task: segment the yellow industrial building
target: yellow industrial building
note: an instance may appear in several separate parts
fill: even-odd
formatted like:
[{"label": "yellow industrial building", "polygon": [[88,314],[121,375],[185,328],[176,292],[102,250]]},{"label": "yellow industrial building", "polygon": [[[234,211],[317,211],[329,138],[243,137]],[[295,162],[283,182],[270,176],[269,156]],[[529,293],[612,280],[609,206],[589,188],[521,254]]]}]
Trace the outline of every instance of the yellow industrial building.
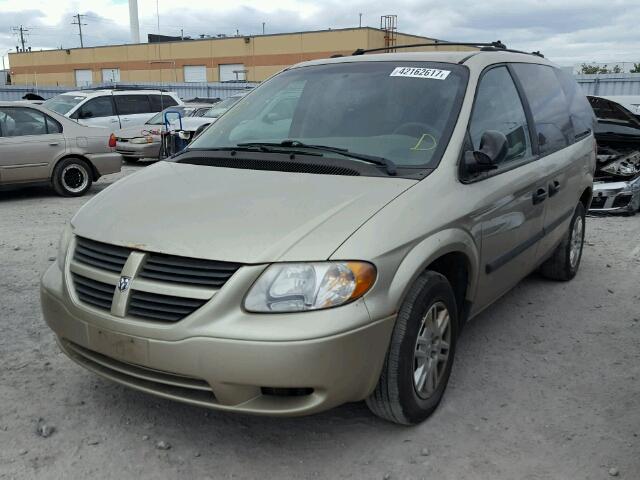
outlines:
[{"label": "yellow industrial building", "polygon": [[[46,85],[81,86],[111,82],[133,83],[138,82],[211,82],[237,80],[261,81],[287,66],[303,61],[329,57],[337,54],[348,55],[358,48],[374,48],[431,42],[430,38],[395,32],[390,42],[389,31],[373,28],[355,28],[266,35],[211,38],[155,43],[148,43],[11,53],[9,59],[12,83],[16,85]],[[469,50],[469,47],[437,46],[438,50]]]}]

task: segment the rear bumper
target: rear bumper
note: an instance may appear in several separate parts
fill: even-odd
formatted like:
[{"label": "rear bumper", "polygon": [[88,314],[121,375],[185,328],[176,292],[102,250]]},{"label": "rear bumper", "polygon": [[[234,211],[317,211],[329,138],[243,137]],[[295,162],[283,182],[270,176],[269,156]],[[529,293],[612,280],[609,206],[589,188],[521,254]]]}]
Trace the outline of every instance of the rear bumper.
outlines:
[{"label": "rear bumper", "polygon": [[100,176],[120,172],[122,164],[122,156],[116,152],[108,152],[110,153],[90,154],[85,155],[91,162],[96,169]]},{"label": "rear bumper", "polygon": [[367,397],[375,388],[384,360],[395,318],[389,317],[343,333],[300,341],[254,341],[198,336],[171,341],[120,333],[114,323],[114,330],[95,325],[89,316],[79,314],[64,291],[61,270],[54,264],[44,275],[41,288],[42,307],[45,320],[56,335],[62,351],[82,366],[104,377],[136,389],[166,398],[216,409],[258,414],[285,416],[305,415],[325,410],[349,401],[358,401]]},{"label": "rear bumper", "polygon": [[628,181],[614,182],[595,182],[593,189],[593,197],[590,208],[590,212],[613,213],[631,213],[640,210],[640,175],[636,178]]}]

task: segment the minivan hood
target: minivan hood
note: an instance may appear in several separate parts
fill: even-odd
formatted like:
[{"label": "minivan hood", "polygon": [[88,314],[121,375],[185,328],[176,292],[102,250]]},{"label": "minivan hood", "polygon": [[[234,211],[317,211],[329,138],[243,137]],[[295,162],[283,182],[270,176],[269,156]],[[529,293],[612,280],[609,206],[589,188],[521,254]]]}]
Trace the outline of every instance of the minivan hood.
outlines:
[{"label": "minivan hood", "polygon": [[111,185],[82,207],[72,221],[74,233],[93,240],[156,252],[206,259],[244,263],[263,263],[275,261],[324,260],[362,224],[390,201],[415,184],[415,180],[387,177],[346,176],[247,170],[164,162],[160,162]]}]

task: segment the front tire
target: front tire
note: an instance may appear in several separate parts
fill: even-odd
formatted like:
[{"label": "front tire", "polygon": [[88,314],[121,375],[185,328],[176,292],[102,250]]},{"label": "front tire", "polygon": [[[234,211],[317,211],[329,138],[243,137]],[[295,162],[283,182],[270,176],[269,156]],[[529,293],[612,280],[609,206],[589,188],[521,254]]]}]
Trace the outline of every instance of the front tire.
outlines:
[{"label": "front tire", "polygon": [[585,220],[586,214],[584,206],[580,201],[576,207],[571,221],[569,227],[562,240],[550,258],[541,265],[539,270],[542,276],[549,279],[561,281],[568,281],[575,277],[579,268],[583,250],[585,231]]},{"label": "front tire", "polygon": [[454,293],[450,284],[444,276],[431,270],[421,275],[411,289],[400,309],[378,385],[366,402],[371,411],[378,416],[395,423],[407,425],[417,424],[430,416],[440,403],[450,375],[455,353],[455,347],[458,330],[458,315]]},{"label": "front tire", "polygon": [[87,162],[78,158],[68,158],[59,162],[54,169],[52,177],[53,188],[59,195],[67,197],[75,197],[84,195],[92,185],[92,170]]}]

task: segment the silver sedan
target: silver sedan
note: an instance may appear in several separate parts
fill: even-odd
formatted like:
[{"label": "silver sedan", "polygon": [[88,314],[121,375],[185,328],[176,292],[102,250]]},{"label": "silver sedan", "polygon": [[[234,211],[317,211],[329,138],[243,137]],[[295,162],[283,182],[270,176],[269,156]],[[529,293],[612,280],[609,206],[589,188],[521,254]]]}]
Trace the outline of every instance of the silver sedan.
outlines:
[{"label": "silver sedan", "polygon": [[100,176],[121,171],[122,157],[115,150],[116,137],[107,129],[83,126],[74,121],[50,111],[41,106],[22,102],[0,102],[0,188],[8,185],[51,184],[57,193],[63,196],[82,196]]}]

